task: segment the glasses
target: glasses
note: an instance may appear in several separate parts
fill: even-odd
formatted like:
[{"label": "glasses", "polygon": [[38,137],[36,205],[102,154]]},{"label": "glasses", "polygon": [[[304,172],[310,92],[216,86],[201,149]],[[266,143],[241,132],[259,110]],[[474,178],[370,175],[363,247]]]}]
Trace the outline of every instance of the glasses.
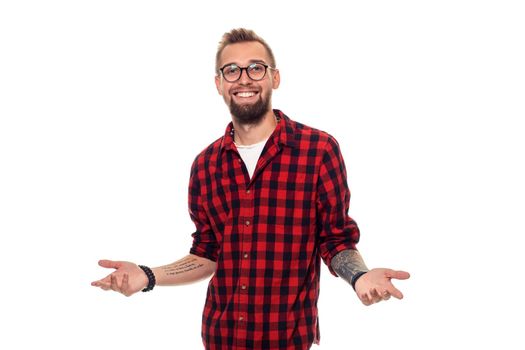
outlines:
[{"label": "glasses", "polygon": [[253,63],[246,67],[240,67],[235,64],[229,64],[221,68],[220,71],[225,80],[229,82],[234,82],[240,79],[242,75],[242,71],[245,70],[248,76],[251,80],[258,81],[262,80],[265,76],[268,68],[273,69],[266,64],[262,63]]}]

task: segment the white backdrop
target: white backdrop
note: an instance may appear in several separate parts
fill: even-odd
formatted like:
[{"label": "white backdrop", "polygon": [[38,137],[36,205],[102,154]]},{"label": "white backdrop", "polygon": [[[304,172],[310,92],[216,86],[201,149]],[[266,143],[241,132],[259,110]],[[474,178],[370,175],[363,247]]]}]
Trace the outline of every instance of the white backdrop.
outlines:
[{"label": "white backdrop", "polygon": [[215,48],[223,33],[241,25],[255,30],[273,46],[283,83],[274,94],[274,105],[292,118],[331,133],[339,140],[347,166],[352,194],[351,213],[362,229],[360,249],[370,267],[403,268],[413,274],[410,280],[397,283],[406,299],[362,307],[350,287],[323,268],[320,302],[321,349],[445,349],[478,348],[523,349],[523,298],[523,254],[525,179],[523,127],[525,86],[524,11],[519,1],[343,1],[259,2],[197,1],[183,5],[173,1],[20,1],[0,2],[0,253],[2,268],[0,349],[201,349],[200,320],[207,282],[184,287],[164,288],[129,298],[90,287],[90,282],[108,273],[96,265],[99,258],[128,260],[153,266],[171,262],[188,253],[194,228],[187,213],[187,184],[191,162],[199,151],[222,134],[230,117],[212,82]]}]

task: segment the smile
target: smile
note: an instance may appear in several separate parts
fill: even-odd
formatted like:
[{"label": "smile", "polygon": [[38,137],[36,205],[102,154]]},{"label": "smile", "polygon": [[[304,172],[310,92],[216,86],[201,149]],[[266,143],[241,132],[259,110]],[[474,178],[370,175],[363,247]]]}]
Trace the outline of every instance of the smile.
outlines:
[{"label": "smile", "polygon": [[241,92],[237,94],[237,96],[242,97],[251,97],[255,95],[255,93],[251,92]]},{"label": "smile", "polygon": [[237,97],[244,98],[249,98],[254,96],[258,94],[258,92],[254,91],[238,91],[240,92],[235,92],[233,95]]}]

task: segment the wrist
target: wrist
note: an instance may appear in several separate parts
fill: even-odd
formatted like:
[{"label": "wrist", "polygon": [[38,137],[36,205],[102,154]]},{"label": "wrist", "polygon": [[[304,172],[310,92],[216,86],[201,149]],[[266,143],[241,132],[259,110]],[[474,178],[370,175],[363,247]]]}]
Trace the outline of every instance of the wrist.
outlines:
[{"label": "wrist", "polygon": [[351,285],[354,290],[355,290],[355,285],[359,278],[360,278],[369,271],[360,271],[362,272],[358,272],[352,277],[351,281]]},{"label": "wrist", "polygon": [[146,287],[143,290],[142,288],[142,292],[147,292],[153,290],[153,289],[156,284],[156,280],[155,276],[153,272],[149,267],[142,265],[138,265],[138,267],[142,269],[146,276],[148,280]]}]

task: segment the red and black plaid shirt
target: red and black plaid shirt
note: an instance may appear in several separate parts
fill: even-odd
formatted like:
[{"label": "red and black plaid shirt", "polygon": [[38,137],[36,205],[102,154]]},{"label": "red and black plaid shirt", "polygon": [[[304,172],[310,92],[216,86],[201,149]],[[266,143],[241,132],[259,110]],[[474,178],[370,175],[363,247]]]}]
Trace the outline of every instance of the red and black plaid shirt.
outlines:
[{"label": "red and black plaid shirt", "polygon": [[264,148],[251,179],[233,142],[232,123],[227,127],[225,135],[213,143],[197,156],[192,167],[189,191],[189,203],[190,215],[196,226],[191,253],[217,262],[217,269],[209,284],[203,315],[202,336],[207,350],[242,349],[309,349],[312,343],[319,341],[317,301],[319,296],[320,262],[321,257],[332,273],[331,260],[338,252],[354,248],[359,239],[359,231],[356,224],[348,215],[350,193],[347,185],[345,166],[336,140],[328,134],[291,120],[280,111],[274,110],[280,121]]}]

